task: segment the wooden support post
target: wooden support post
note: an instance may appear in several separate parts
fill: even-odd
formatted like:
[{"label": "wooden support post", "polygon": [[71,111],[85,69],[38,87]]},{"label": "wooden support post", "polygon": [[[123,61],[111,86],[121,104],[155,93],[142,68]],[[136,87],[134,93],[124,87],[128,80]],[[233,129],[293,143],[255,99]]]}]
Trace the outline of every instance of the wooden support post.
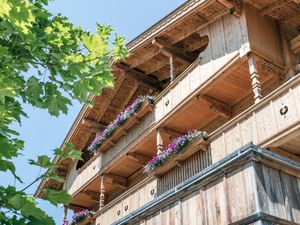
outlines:
[{"label": "wooden support post", "polygon": [[257,103],[261,100],[262,96],[261,91],[261,84],[259,78],[259,76],[257,68],[257,59],[255,55],[251,54],[248,56],[248,60],[250,75],[252,82],[252,88],[254,95],[254,102]]},{"label": "wooden support post", "polygon": [[63,220],[63,225],[67,219],[68,210],[67,206],[64,206]]},{"label": "wooden support post", "polygon": [[99,209],[102,209],[104,207],[105,203],[105,185],[104,176],[103,174],[100,178],[100,198],[99,205]]},{"label": "wooden support post", "polygon": [[157,152],[159,155],[162,151],[163,147],[163,140],[161,134],[160,128],[157,128]]},{"label": "wooden support post", "polygon": [[170,81],[173,82],[175,78],[176,74],[175,73],[175,68],[174,57],[172,54],[169,58],[170,72]]}]

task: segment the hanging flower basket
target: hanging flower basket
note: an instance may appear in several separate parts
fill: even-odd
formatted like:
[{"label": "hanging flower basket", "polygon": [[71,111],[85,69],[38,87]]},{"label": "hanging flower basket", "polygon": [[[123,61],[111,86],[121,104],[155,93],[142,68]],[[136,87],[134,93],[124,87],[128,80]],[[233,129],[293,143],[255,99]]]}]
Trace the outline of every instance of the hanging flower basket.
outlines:
[{"label": "hanging flower basket", "polygon": [[147,164],[144,168],[144,171],[149,174],[162,174],[174,167],[178,164],[178,162],[183,160],[187,158],[200,149],[198,148],[206,149],[208,144],[207,138],[208,140],[208,133],[195,130],[191,130],[186,134],[181,136],[175,139],[166,147],[159,153],[155,154],[151,160]]},{"label": "hanging flower basket", "polygon": [[67,220],[63,222],[63,225],[85,225],[92,224],[93,220],[92,217],[94,216],[94,212],[90,211],[86,209],[85,209],[83,210],[82,210],[75,212],[73,216],[71,221],[67,221]]},{"label": "hanging flower basket", "polygon": [[[112,138],[116,133],[117,135],[117,130],[121,130],[119,129],[126,124],[128,123],[126,122],[132,118],[133,118],[137,117],[137,113],[139,110],[140,112],[143,107],[144,103],[149,103],[152,105],[154,98],[153,96],[139,96],[134,100],[132,104],[128,106],[125,110],[118,115],[116,119],[109,124],[104,130],[99,132],[88,148],[89,151],[96,152],[97,150],[98,149],[102,147],[105,141]],[[128,129],[134,124],[129,124],[129,126],[125,128]],[[140,115],[138,116],[142,116],[144,115]]]}]

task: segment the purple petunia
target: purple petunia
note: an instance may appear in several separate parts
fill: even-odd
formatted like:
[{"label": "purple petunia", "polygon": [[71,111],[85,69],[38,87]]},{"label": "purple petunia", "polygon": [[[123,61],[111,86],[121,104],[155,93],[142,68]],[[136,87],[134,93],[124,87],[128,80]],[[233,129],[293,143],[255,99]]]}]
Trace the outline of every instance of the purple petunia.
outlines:
[{"label": "purple petunia", "polygon": [[109,124],[104,130],[99,132],[88,148],[89,151],[91,151],[95,152],[102,144],[107,139],[112,136],[112,135],[116,130],[118,128],[121,126],[131,117],[137,112],[145,101],[147,101],[151,103],[153,102],[154,98],[153,96],[139,96],[134,100],[132,104],[128,106],[125,110],[118,115],[116,119]]},{"label": "purple petunia", "polygon": [[203,133],[195,129],[187,132],[187,134],[181,136],[175,139],[164,148],[161,152],[154,155],[144,168],[144,172],[149,172],[153,170],[164,163],[168,158],[170,155],[177,154],[190,142],[196,138],[203,134]]},{"label": "purple petunia", "polygon": [[80,222],[82,221],[89,216],[94,216],[94,212],[90,211],[86,209],[78,211],[73,214],[72,219],[70,222],[66,220],[65,219],[62,225],[75,225]]}]

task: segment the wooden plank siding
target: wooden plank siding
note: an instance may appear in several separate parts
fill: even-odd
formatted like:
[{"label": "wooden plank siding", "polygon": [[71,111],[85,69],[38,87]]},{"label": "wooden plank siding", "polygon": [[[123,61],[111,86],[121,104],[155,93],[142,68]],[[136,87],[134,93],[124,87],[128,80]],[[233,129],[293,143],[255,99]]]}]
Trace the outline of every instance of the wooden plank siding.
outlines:
[{"label": "wooden plank siding", "polygon": [[141,120],[139,124],[137,124],[133,127],[127,131],[127,135],[124,136],[119,139],[115,144],[115,145],[110,148],[103,156],[103,162],[102,167],[106,165],[108,163],[117,155],[136,140],[137,139],[155,123],[155,120],[153,112],[149,113]]},{"label": "wooden plank siding", "polygon": [[157,195],[157,179],[152,179],[143,182],[139,184],[133,188],[129,190],[110,203],[101,213],[96,220],[96,224],[110,224],[114,222],[123,217],[154,199]]},{"label": "wooden plank siding", "polygon": [[265,16],[261,14],[260,10],[255,8],[247,3],[245,7],[247,26],[250,47],[251,51],[255,52],[269,61],[279,66],[283,66],[282,50],[280,36],[278,26],[278,22],[270,17]]},{"label": "wooden plank siding", "polygon": [[64,189],[67,190],[70,195],[74,194],[75,192],[89,181],[96,175],[97,175],[101,168],[102,162],[102,155],[97,155],[89,165],[78,173],[78,171],[76,171],[76,163],[73,165],[66,179],[66,181],[64,185]]},{"label": "wooden plank siding", "polygon": [[181,167],[176,167],[163,175],[158,179],[157,184],[158,185],[157,190],[158,195],[159,195],[174,187],[185,180],[186,180],[194,175],[199,172],[211,165],[211,151],[209,150],[207,151],[199,151],[197,152],[182,163]]},{"label": "wooden plank siding", "polygon": [[[278,157],[279,161],[270,159],[269,165],[263,161],[255,160],[262,156],[257,156],[257,158],[242,162],[233,160],[230,166],[230,170],[227,165],[223,174],[215,177],[212,175],[206,179],[210,180],[205,182],[191,192],[181,193],[169,203],[164,204],[160,207],[148,208],[141,216],[137,217],[137,212],[131,216],[132,222],[127,221],[126,224],[131,224],[160,225],[166,224],[195,225],[199,224],[206,225],[226,225],[265,224],[294,225],[300,223],[300,164],[293,164],[297,169],[292,172],[287,173],[281,170],[279,165],[282,158]],[[107,225],[106,221],[102,221],[99,225]],[[125,224],[121,221],[117,221],[113,224]],[[280,169],[274,169],[274,164]],[[150,216],[147,212],[151,212]],[[271,153],[272,156],[276,155]]]},{"label": "wooden plank siding", "polygon": [[[254,110],[248,110],[215,131],[211,135],[211,147],[212,163],[214,163],[221,159],[236,149],[251,141],[255,144],[271,148],[273,139],[283,132],[294,126],[299,126],[300,122],[300,81],[299,77],[284,88],[281,88],[281,94],[276,96],[276,92],[270,93],[266,99]],[[279,110],[285,106],[289,107],[286,115],[281,115]]]},{"label": "wooden plank siding", "polygon": [[[218,71],[231,61],[238,55],[243,55],[247,52],[248,40],[247,29],[245,29],[245,12],[243,12],[240,19],[234,18],[228,14],[218,19],[199,31],[198,32],[200,36],[207,36],[209,40],[208,45],[204,51],[200,53],[201,61],[191,71],[187,71],[185,75],[174,81],[176,85],[161,94],[156,101],[155,119],[157,123],[181,103],[185,99],[192,93],[209,80]],[[169,105],[165,103],[169,101]]]}]

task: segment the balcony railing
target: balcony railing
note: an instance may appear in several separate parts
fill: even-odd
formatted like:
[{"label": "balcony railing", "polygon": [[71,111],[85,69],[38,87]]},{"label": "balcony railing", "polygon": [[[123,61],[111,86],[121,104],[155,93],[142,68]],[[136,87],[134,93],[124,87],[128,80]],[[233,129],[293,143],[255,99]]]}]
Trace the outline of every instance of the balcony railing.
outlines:
[{"label": "balcony railing", "polygon": [[251,141],[257,145],[265,147],[270,147],[276,140],[284,135],[297,129],[300,125],[300,77],[299,75],[281,86],[264,98],[257,104],[253,105],[245,111],[212,133],[210,137],[211,146],[212,162],[213,163],[221,159],[236,149]]},{"label": "balcony railing", "polygon": [[79,169],[81,170],[76,171],[76,165],[74,165],[69,173],[69,175],[66,180],[65,187],[65,188],[71,196],[72,195],[81,188],[82,188],[96,175],[97,175],[101,168],[102,162],[102,155],[97,155],[92,158],[92,159],[90,164],[86,165]]},{"label": "balcony railing", "polygon": [[126,192],[109,203],[95,215],[96,219],[95,224],[110,224],[127,215],[154,199],[157,194],[157,179],[149,179],[132,188]]}]

